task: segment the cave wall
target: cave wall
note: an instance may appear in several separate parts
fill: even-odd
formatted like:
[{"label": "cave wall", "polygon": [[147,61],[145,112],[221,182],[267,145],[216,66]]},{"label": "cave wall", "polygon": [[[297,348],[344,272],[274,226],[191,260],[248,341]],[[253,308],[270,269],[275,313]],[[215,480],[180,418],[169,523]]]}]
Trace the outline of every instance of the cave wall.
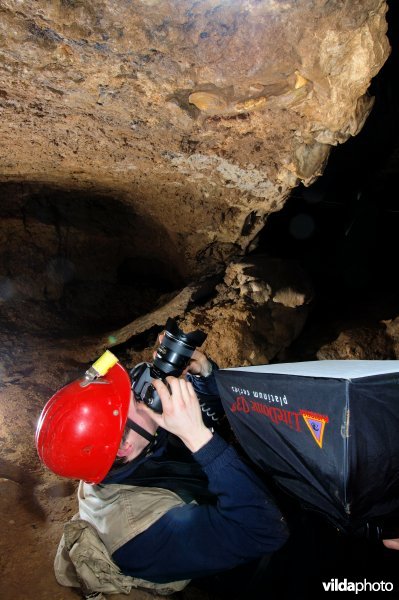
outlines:
[{"label": "cave wall", "polygon": [[366,89],[389,55],[385,16],[387,8],[384,0],[311,0],[261,1],[249,0],[186,2],[159,0],[86,2],[70,0],[28,2],[7,0],[0,2],[0,134],[0,180],[69,191],[77,203],[86,193],[116,200],[129,210],[131,239],[136,241],[135,252],[170,266],[177,280],[188,280],[223,269],[228,262],[253,247],[268,214],[279,209],[291,191],[300,181],[308,185],[321,174],[331,148],[359,132],[373,104]]},{"label": "cave wall", "polygon": [[[73,321],[75,325],[96,325],[97,330],[103,330],[139,316],[152,308],[162,294],[178,289],[183,283],[176,272],[170,255],[167,231],[162,236],[155,224],[137,217],[132,208],[113,196],[24,183],[3,183],[0,188],[0,316],[14,322],[25,321],[28,313],[38,326],[45,321],[43,313],[52,306],[66,322]],[[150,239],[152,246],[142,253]],[[33,312],[37,313],[37,319],[33,319]]]},{"label": "cave wall", "polygon": [[[0,556],[2,575],[0,598],[28,597],[32,600],[59,597],[60,590],[52,576],[52,547],[56,549],[64,522],[76,512],[73,487],[39,466],[33,437],[42,407],[59,387],[80,376],[105,348],[111,347],[126,367],[152,358],[151,344],[169,316],[176,316],[186,332],[200,326],[209,334],[203,348],[222,367],[290,360],[399,357],[399,319],[385,320],[386,331],[375,327],[338,329],[317,349],[306,338],[298,349],[287,353],[306,321],[313,298],[312,283],[298,265],[284,257],[249,255],[269,214],[280,209],[299,181],[308,186],[321,174],[332,147],[357,134],[373,106],[367,88],[388,57],[384,0],[133,0],[0,0],[0,425],[1,513],[5,515]],[[117,312],[126,326],[109,331],[109,318]],[[87,337],[87,320],[95,316],[95,334]],[[80,318],[80,327],[70,327],[68,310]],[[393,157],[392,180],[396,180],[397,159]],[[64,588],[62,596],[76,598],[75,592]]]}]

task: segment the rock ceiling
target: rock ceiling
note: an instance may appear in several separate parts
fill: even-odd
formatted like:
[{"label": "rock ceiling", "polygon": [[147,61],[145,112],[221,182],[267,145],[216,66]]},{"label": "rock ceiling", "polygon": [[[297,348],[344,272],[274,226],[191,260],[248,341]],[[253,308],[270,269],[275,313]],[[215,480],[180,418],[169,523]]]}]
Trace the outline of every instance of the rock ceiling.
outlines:
[{"label": "rock ceiling", "polygon": [[[35,197],[46,189],[69,195],[66,203],[76,219],[68,228],[69,258],[84,254],[92,239],[84,245],[77,222],[84,205],[88,221],[95,224],[101,211],[105,214],[99,226],[104,230],[118,211],[119,232],[104,253],[116,257],[116,238],[121,234],[131,253],[142,257],[182,285],[228,270],[219,292],[230,302],[254,302],[254,296],[266,286],[256,284],[265,267],[238,262],[257,242],[257,237],[269,214],[280,209],[293,188],[302,182],[306,187],[322,173],[331,148],[359,133],[374,103],[366,91],[389,55],[385,0],[203,0],[195,2],[176,0],[105,1],[59,0],[55,2],[4,0],[0,1],[0,179],[3,183],[2,209],[9,219],[8,235],[2,230],[1,276],[9,273],[4,247],[18,255],[28,243],[11,223],[30,219],[25,196]],[[60,224],[48,234],[48,205],[46,215],[28,224],[36,245],[31,254],[37,263],[46,235],[54,257],[60,244]],[[266,294],[264,302],[293,309],[285,267],[282,281]],[[46,270],[39,263],[25,286],[55,300],[61,293],[56,284],[44,285],[38,273]],[[293,291],[297,307],[311,298],[307,281]],[[191,289],[183,293],[185,308],[192,297]],[[92,270],[88,262],[80,276],[88,278]],[[23,194],[8,186],[24,185]],[[241,306],[242,321],[248,322],[245,309]],[[94,202],[101,197],[101,207]],[[242,275],[251,272],[248,280]]]},{"label": "rock ceiling", "polygon": [[331,147],[358,133],[373,104],[366,90],[390,53],[385,21],[386,3],[382,0],[354,0],[350,2],[319,0],[205,0],[190,2],[160,0],[83,2],[76,0],[26,2],[7,0],[0,2],[0,48],[1,52],[0,93],[1,126],[0,179],[44,183],[70,189],[99,190],[117,197],[132,208],[138,224],[135,233],[143,246],[150,236],[165,238],[165,254],[187,278],[210,270],[211,263],[226,262],[229,257],[245,250],[263,225],[267,214],[280,208],[290,190],[301,181],[307,184],[320,174]]}]

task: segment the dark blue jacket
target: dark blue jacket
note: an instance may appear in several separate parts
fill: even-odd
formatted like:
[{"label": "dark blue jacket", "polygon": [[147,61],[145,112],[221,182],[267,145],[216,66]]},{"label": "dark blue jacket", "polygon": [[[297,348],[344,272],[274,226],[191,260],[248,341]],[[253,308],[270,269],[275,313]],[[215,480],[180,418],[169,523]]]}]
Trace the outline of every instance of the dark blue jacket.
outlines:
[{"label": "dark blue jacket", "polygon": [[[202,477],[202,483],[211,499],[198,504],[188,504],[170,510],[144,532],[131,540],[114,553],[113,559],[125,574],[160,583],[176,580],[204,577],[238,566],[276,550],[286,541],[288,534],[286,524],[263,483],[242,460],[233,448],[215,433],[212,439],[196,453],[190,454],[190,459]],[[143,458],[138,465],[128,464],[120,471],[107,477],[103,483],[131,483],[137,485],[134,474],[140,472],[140,467],[147,458]],[[206,379],[190,377],[197,391],[205,398],[207,390],[212,398],[217,390],[212,376]],[[167,455],[167,439],[171,435],[161,431],[159,443],[153,454],[162,461]],[[185,460],[185,469],[191,463]]]}]

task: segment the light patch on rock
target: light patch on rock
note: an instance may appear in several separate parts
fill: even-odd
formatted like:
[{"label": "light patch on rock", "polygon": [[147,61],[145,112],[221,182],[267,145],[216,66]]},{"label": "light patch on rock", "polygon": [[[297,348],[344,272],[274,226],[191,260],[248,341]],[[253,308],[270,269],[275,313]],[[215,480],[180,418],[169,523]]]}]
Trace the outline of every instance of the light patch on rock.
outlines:
[{"label": "light patch on rock", "polygon": [[273,298],[273,302],[278,303],[290,308],[295,308],[304,304],[306,299],[304,294],[296,291],[289,287],[288,288],[284,288],[277,291]]},{"label": "light patch on rock", "polygon": [[236,188],[245,193],[250,193],[259,198],[269,198],[271,194],[276,194],[276,186],[266,178],[265,174],[257,169],[244,169],[222,158],[215,156],[207,156],[199,153],[193,154],[188,157],[179,153],[173,153],[173,155],[168,154],[173,165],[183,174],[190,174],[198,177],[198,171],[203,171],[207,169],[218,172],[223,179],[226,187]]}]

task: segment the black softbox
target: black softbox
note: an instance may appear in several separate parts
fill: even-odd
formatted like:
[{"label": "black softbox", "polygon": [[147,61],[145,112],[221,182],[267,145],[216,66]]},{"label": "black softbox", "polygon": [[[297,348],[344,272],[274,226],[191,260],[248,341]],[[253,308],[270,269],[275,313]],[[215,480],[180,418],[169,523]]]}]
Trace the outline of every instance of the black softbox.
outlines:
[{"label": "black softbox", "polygon": [[220,395],[229,421],[238,441],[251,460],[271,476],[279,486],[300,500],[302,505],[322,513],[340,530],[351,533],[371,522],[399,513],[399,361],[326,361],[320,361],[237,368],[220,370],[216,376]]}]

